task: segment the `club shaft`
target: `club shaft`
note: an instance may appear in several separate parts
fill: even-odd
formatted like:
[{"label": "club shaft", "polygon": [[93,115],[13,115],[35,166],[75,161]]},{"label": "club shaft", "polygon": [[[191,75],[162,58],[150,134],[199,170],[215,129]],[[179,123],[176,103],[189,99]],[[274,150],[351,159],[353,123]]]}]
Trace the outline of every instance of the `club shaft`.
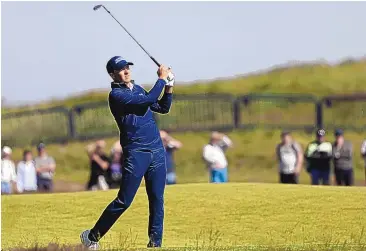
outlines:
[{"label": "club shaft", "polygon": [[129,35],[140,47],[151,59],[158,67],[160,67],[160,63],[158,63],[156,59],[149,54],[143,47],[128,31],[112,14],[111,13],[103,4],[102,6],[111,16]]}]

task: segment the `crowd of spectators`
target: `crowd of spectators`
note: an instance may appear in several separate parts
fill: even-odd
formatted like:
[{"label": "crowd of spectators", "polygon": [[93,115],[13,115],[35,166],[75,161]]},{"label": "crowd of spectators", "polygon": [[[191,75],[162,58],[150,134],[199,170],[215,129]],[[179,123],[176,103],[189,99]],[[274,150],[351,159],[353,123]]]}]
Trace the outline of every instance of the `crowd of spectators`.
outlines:
[{"label": "crowd of spectators", "polygon": [[[299,177],[303,169],[309,174],[312,185],[330,185],[332,181],[332,173],[336,185],[354,186],[353,144],[345,138],[343,130],[339,129],[335,130],[333,142],[328,141],[325,129],[318,129],[314,140],[310,142],[303,148],[289,131],[282,131],[281,140],[275,147],[275,153],[277,160],[279,179],[279,183],[292,184],[299,184]],[[1,173],[1,194],[44,192],[53,192],[53,178],[55,174],[56,166],[55,159],[47,154],[45,144],[41,143],[37,147],[38,156],[34,157],[32,151],[24,150],[22,160],[15,164],[12,158],[12,149],[5,145],[2,150]],[[106,151],[106,141],[99,140],[86,146],[86,152],[89,159],[90,174],[85,190],[103,190],[119,188],[123,173],[124,154],[119,142],[115,142],[110,150]],[[207,144],[202,147],[202,159],[206,166],[210,183],[224,183],[229,181],[229,164],[226,155],[226,151],[233,147],[233,142],[226,134],[216,131],[212,132]],[[176,167],[174,159],[174,153],[183,147],[182,143],[171,136],[168,132],[161,130],[160,135],[165,148],[167,169],[166,184],[171,185],[177,183]],[[360,153],[365,163],[365,181],[366,179],[366,138],[361,145]]]},{"label": "crowd of spectators", "polygon": [[[353,147],[352,143],[344,138],[344,132],[339,129],[335,130],[334,135],[334,142],[330,142],[326,140],[326,132],[323,128],[316,131],[315,139],[309,143],[304,149],[293,137],[290,131],[283,131],[281,135],[281,141],[275,147],[275,153],[278,163],[279,182],[287,184],[295,184],[299,183],[299,177],[303,169],[309,174],[312,185],[330,185],[332,173],[334,174],[334,180],[337,185],[353,186],[354,182],[353,161]],[[106,144],[102,139],[87,146],[87,153],[90,160],[90,176],[86,189],[91,190],[106,190],[112,188],[118,188],[123,175],[122,171],[123,163],[123,152],[118,140],[113,146],[108,154],[104,153]],[[216,183],[225,183],[229,181],[229,164],[226,155],[226,151],[233,147],[233,142],[228,136],[219,132],[212,132],[207,144],[203,146],[201,154],[209,177],[209,182]],[[171,136],[168,132],[161,130],[160,135],[166,151],[166,164],[167,168],[166,185],[177,184],[176,166],[174,160],[174,152],[183,147],[182,143]],[[365,171],[366,169],[366,139],[361,146],[361,154],[365,161]]]},{"label": "crowd of spectators", "polygon": [[[353,162],[354,148],[352,142],[346,139],[343,130],[337,128],[334,132],[334,138],[333,142],[327,141],[326,132],[323,128],[316,131],[315,139],[307,144],[304,152],[301,146],[292,136],[290,132],[284,131],[281,135],[281,141],[276,147],[276,154],[278,162],[279,179],[281,183],[297,184],[301,170],[303,166],[310,177],[312,185],[330,185],[332,182],[332,172],[335,184],[341,186],[341,185],[350,186],[354,185],[354,171]],[[360,154],[365,162],[365,180],[366,178],[366,139],[361,146]]]},{"label": "crowd of spectators", "polygon": [[8,146],[4,146],[2,149],[1,172],[1,194],[23,193],[44,192],[53,192],[53,178],[55,174],[56,164],[54,158],[47,154],[45,144],[41,143],[37,147],[38,155],[34,158],[32,151],[26,149],[23,152],[23,158],[16,165],[12,159],[12,149]]}]

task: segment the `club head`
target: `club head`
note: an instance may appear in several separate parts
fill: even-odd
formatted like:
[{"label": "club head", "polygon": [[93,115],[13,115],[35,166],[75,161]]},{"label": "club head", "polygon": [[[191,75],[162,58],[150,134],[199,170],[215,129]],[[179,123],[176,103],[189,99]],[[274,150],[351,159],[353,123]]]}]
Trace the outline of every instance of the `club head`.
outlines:
[{"label": "club head", "polygon": [[94,6],[93,10],[95,11],[102,7],[104,5],[98,5]]}]

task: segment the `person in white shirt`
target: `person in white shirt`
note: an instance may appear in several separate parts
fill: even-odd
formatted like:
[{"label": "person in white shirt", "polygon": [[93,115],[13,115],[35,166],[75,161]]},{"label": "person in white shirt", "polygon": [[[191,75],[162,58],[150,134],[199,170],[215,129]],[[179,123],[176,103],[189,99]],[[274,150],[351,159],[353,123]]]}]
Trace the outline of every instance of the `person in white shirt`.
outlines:
[{"label": "person in white shirt", "polygon": [[23,154],[23,160],[18,163],[17,168],[17,176],[18,174],[17,183],[17,189],[19,193],[28,192],[33,192],[37,191],[37,179],[35,163],[33,160],[33,156],[30,150],[25,150]]},{"label": "person in white shirt", "polygon": [[13,192],[12,189],[12,183],[16,184],[16,175],[14,162],[11,159],[12,150],[9,146],[4,146],[2,150],[1,171],[1,194],[10,194]]},{"label": "person in white shirt", "polygon": [[365,163],[365,186],[366,184],[366,139],[365,139],[362,144],[361,147],[361,155],[364,159]]},{"label": "person in white shirt", "polygon": [[232,147],[232,141],[225,135],[221,133],[214,131],[216,132],[212,132],[211,137],[209,144],[205,145],[203,149],[203,158],[205,161],[210,172],[210,179],[212,183],[221,183],[228,182],[228,162],[225,155],[225,151],[230,147]]}]

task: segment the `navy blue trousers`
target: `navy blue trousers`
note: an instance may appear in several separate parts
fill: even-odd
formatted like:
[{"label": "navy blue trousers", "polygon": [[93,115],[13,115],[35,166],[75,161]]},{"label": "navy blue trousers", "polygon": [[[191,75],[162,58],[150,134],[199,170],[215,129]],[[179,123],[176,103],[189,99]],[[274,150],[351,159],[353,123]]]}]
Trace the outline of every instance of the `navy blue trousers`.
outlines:
[{"label": "navy blue trousers", "polygon": [[335,173],[337,185],[339,186],[343,185],[348,186],[352,186],[353,184],[354,177],[353,176],[353,171],[352,169],[346,170],[339,169],[335,169]]},{"label": "navy blue trousers", "polygon": [[329,185],[330,183],[330,170],[328,169],[323,169],[325,170],[319,169],[312,169],[311,172],[311,179],[312,185],[319,185],[321,180],[323,185]]},{"label": "navy blue trousers", "polygon": [[146,190],[149,202],[149,215],[148,234],[149,240],[148,247],[160,247],[162,243],[164,212],[164,195],[166,175],[166,167],[165,152],[164,148],[159,148],[154,150],[146,149],[135,149],[124,152],[125,161],[123,167],[122,178],[118,195],[106,208],[97,222],[90,232],[89,238],[94,241],[99,241],[108,231],[117,220],[126,210],[130,206],[141,183],[143,177],[145,178]]}]

